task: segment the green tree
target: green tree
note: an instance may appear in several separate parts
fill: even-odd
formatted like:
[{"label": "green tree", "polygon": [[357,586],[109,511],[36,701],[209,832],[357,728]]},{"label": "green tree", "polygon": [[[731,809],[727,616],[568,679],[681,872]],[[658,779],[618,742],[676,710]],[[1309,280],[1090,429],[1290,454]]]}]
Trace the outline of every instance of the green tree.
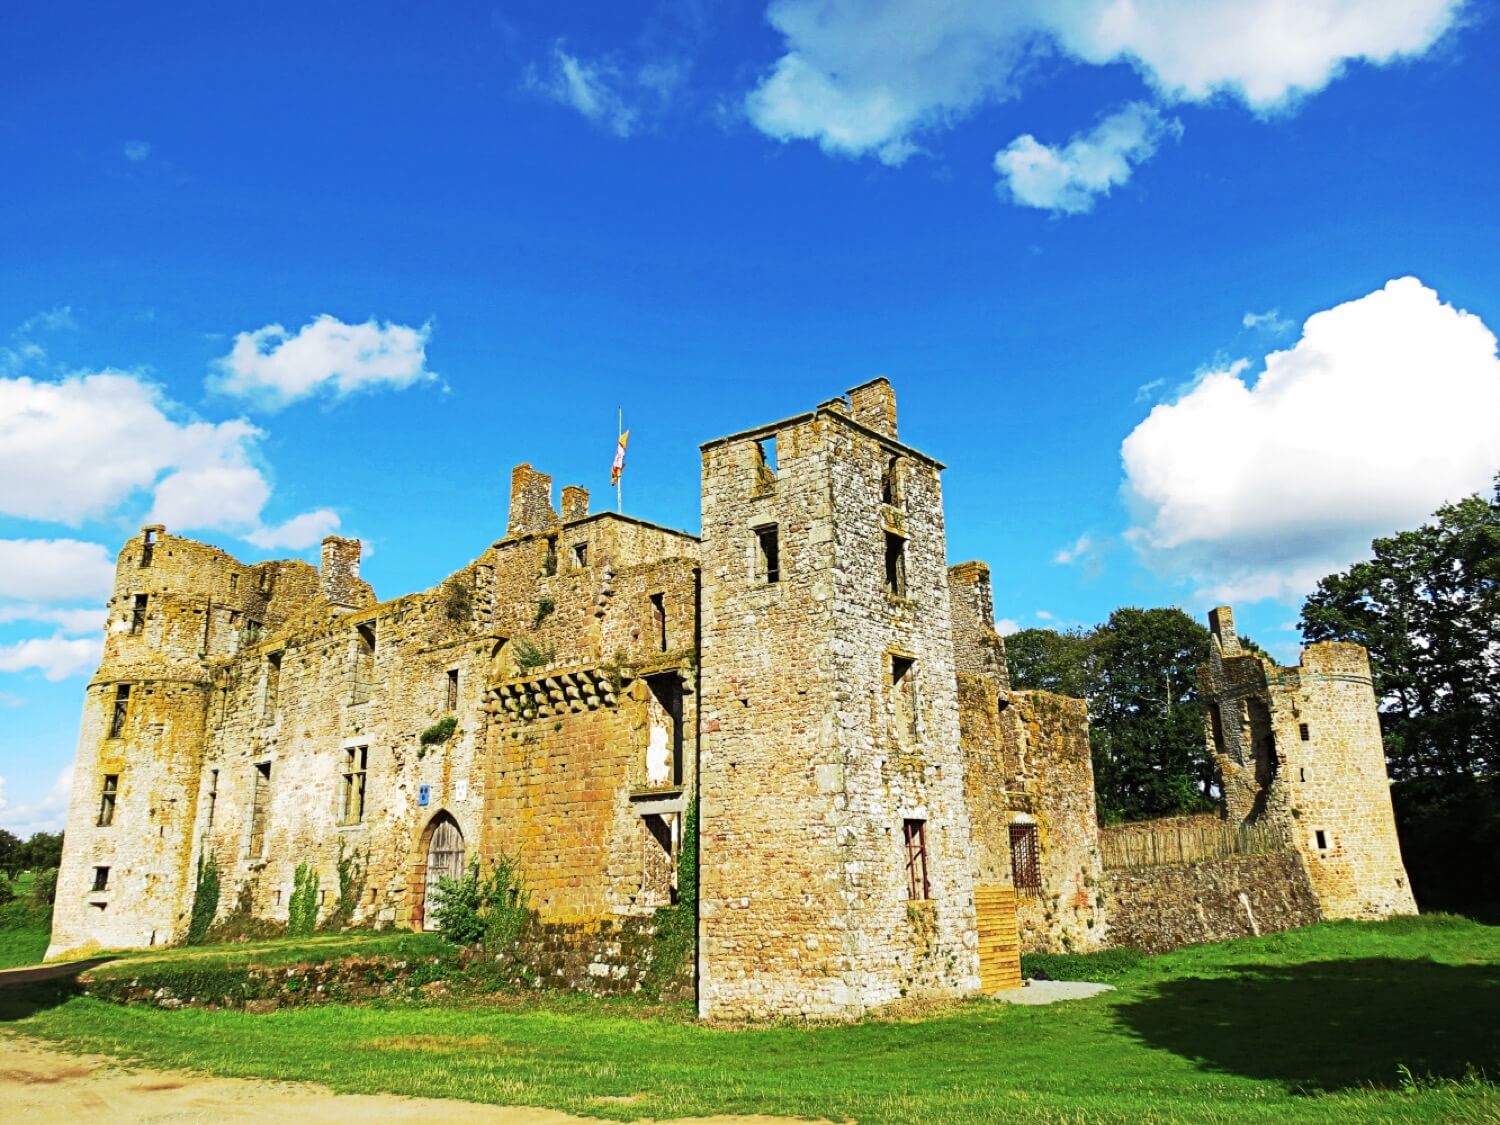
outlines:
[{"label": "green tree", "polygon": [[18,869],[37,870],[60,867],[63,840],[63,833],[36,832],[19,846],[16,859]]},{"label": "green tree", "polygon": [[1087,699],[1089,707],[1097,802],[1102,820],[1136,819],[1212,807],[1217,774],[1204,742],[1202,712],[1197,699],[1197,668],[1208,659],[1209,631],[1178,609],[1119,608],[1107,622],[1085,632],[1023,631],[1006,640],[1013,685],[1019,688],[1036,688]]},{"label": "green tree", "polygon": [[1468,778],[1500,772],[1500,479],[1497,475],[1492,498],[1475,495],[1438,509],[1429,524],[1372,542],[1373,558],[1323,579],[1302,608],[1301,629],[1307,641],[1339,640],[1359,643],[1369,650],[1390,775],[1397,780],[1440,777]]},{"label": "green tree", "polygon": [[10,876],[14,876],[21,868],[19,857],[22,844],[19,838],[9,831],[0,829],[0,870]]}]

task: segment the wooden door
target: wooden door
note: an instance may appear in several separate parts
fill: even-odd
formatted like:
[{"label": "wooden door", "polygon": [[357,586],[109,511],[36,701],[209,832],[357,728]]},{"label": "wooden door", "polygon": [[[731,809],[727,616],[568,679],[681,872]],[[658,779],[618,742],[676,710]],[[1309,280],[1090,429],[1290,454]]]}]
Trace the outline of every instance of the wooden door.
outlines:
[{"label": "wooden door", "polygon": [[979,949],[981,989],[986,993],[1021,987],[1015,889],[1007,886],[976,886],[975,893]]},{"label": "wooden door", "polygon": [[429,844],[426,866],[422,922],[424,930],[437,930],[439,926],[434,909],[439,878],[445,877],[457,879],[463,875],[465,862],[465,845],[461,830],[452,818],[444,814],[435,824]]}]

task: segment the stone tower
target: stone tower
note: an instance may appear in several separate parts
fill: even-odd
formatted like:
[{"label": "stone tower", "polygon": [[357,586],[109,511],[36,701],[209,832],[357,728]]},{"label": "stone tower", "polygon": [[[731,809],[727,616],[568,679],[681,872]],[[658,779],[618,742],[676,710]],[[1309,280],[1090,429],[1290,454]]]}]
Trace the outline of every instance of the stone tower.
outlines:
[{"label": "stone tower", "polygon": [[970,827],[965,801],[939,465],[897,440],[894,393],[882,378],[802,415],[709,443],[702,448],[702,706],[699,1008],[705,1017],[852,1016],[906,995],[959,995],[979,988]]},{"label": "stone tower", "polygon": [[1199,672],[1209,745],[1221,772],[1227,814],[1231,822],[1276,824],[1301,858],[1325,918],[1369,918],[1416,912],[1397,838],[1376,703],[1366,650],[1355,644],[1328,642],[1307,646],[1297,667],[1285,669],[1241,647],[1230,607],[1219,607],[1209,614],[1212,643],[1209,663]]}]

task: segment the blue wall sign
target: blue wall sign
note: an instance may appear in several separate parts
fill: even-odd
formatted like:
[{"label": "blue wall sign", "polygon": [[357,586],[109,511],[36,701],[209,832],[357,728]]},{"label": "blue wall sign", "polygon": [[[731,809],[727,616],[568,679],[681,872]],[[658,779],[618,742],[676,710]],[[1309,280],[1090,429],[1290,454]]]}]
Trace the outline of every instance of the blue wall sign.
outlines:
[{"label": "blue wall sign", "polygon": [[419,786],[418,799],[419,805],[424,807],[429,804],[430,792],[430,785],[423,784]]}]

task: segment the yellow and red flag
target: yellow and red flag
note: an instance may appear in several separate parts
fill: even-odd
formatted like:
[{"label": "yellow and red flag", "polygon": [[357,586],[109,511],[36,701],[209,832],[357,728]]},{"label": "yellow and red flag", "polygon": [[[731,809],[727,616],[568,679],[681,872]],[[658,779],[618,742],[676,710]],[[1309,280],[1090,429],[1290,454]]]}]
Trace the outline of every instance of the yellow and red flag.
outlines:
[{"label": "yellow and red flag", "polygon": [[624,431],[620,433],[611,471],[611,484],[614,485],[619,483],[625,464],[626,448],[629,436],[629,431]]}]

